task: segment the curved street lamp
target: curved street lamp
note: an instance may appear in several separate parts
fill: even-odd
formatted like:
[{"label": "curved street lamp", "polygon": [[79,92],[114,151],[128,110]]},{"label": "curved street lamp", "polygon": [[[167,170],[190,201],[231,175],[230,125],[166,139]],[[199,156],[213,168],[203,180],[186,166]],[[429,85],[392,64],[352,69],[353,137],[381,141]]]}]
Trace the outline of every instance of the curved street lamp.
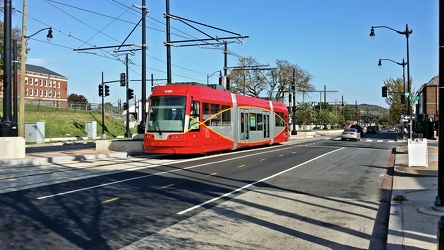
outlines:
[{"label": "curved street lamp", "polygon": [[[400,63],[390,59],[379,59],[378,63],[378,67],[381,68],[382,66],[382,61],[385,60],[390,61],[399,65],[403,67],[403,94],[401,94],[405,96],[406,91],[405,76],[405,66],[409,63],[404,61],[404,59],[403,57],[402,63]],[[404,136],[404,121],[402,124],[402,133]],[[404,116],[405,112],[405,107],[403,107],[402,113]],[[405,106],[405,102],[404,105],[402,106]]]},{"label": "curved street lamp", "polygon": [[52,32],[52,28],[50,27],[48,28],[44,28],[40,30],[29,36],[25,36],[23,37],[27,40],[26,41],[30,39],[30,38],[34,36],[40,32],[44,30],[48,30],[47,39],[48,42],[51,42],[53,37]]},{"label": "curved street lamp", "polygon": [[219,77],[223,76],[222,75],[221,70],[218,70],[214,72],[210,75],[207,74],[207,86],[209,83],[209,78],[211,78],[215,73],[219,72]]},{"label": "curved street lamp", "polygon": [[[404,35],[405,35],[406,39],[407,55],[407,63],[408,61],[407,67],[407,71],[408,91],[409,94],[408,99],[408,114],[410,118],[411,118],[412,112],[411,102],[410,97],[411,90],[410,75],[410,69],[409,64],[410,66],[409,53],[409,39],[408,41],[409,36],[412,32],[413,31],[408,29],[408,24],[406,24],[406,29],[403,31],[399,31],[395,29],[391,28],[387,26],[372,26],[371,29],[370,35],[371,39],[374,39],[375,35],[374,29],[379,28],[385,28],[393,31],[399,34]],[[412,138],[412,126],[411,119],[410,120],[410,137],[408,138]]]},{"label": "curved street lamp", "polygon": [[20,63],[20,92],[19,97],[20,95],[19,104],[19,118],[17,123],[18,125],[18,135],[24,138],[25,134],[24,128],[25,126],[24,122],[25,100],[25,85],[26,65],[27,41],[32,37],[44,30],[48,30],[47,36],[47,42],[51,42],[53,37],[52,32],[52,28],[50,27],[41,29],[30,36],[26,36],[26,29],[22,29],[23,34],[21,42],[22,48],[21,46]]}]

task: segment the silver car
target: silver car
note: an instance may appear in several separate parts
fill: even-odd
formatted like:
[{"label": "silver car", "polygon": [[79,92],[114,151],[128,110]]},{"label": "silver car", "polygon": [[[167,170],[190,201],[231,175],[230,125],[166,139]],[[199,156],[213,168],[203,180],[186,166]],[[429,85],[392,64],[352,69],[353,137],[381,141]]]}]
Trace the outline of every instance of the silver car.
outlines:
[{"label": "silver car", "polygon": [[347,128],[342,132],[341,139],[342,140],[352,140],[359,141],[361,140],[361,136],[357,129],[353,128]]}]

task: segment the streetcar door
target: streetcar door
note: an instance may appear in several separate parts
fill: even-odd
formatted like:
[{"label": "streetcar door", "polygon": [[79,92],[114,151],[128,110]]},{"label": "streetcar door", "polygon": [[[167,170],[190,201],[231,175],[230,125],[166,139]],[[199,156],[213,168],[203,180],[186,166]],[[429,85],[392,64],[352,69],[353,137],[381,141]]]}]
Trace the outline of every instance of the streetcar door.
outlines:
[{"label": "streetcar door", "polygon": [[240,141],[246,143],[244,142],[249,142],[249,113],[247,109],[240,109]]}]

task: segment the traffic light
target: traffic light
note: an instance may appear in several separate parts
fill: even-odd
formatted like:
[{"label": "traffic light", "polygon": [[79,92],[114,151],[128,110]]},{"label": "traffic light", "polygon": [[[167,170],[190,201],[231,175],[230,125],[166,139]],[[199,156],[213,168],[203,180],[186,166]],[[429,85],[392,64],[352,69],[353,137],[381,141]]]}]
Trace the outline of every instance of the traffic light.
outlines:
[{"label": "traffic light", "polygon": [[387,87],[386,86],[382,86],[382,97],[387,97]]},{"label": "traffic light", "polygon": [[123,110],[127,110],[127,103],[125,103],[127,102],[123,103]]},{"label": "traffic light", "polygon": [[401,94],[401,104],[405,104],[405,94]]},{"label": "traffic light", "polygon": [[105,85],[105,96],[109,96],[110,95],[109,90],[109,86],[107,85]]},{"label": "traffic light", "polygon": [[127,93],[128,100],[130,100],[134,98],[134,90],[130,88],[128,88]]},{"label": "traffic light", "polygon": [[98,85],[98,93],[101,98],[103,95],[103,85],[99,84],[101,85]]},{"label": "traffic light", "polygon": [[126,84],[126,77],[125,73],[120,73],[120,86],[125,86]]}]

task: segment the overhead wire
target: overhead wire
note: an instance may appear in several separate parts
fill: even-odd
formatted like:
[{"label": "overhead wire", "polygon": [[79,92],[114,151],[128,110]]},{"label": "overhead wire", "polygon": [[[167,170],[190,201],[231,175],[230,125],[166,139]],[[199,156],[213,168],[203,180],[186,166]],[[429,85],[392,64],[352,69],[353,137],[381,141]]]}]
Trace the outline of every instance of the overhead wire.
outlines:
[{"label": "overhead wire", "polygon": [[[121,21],[124,19],[116,18],[112,17],[108,15],[104,15],[100,13],[91,11],[78,7],[58,2],[59,1],[49,0],[44,0],[47,2],[51,5],[55,7],[57,9],[68,15],[78,21],[80,20],[72,15],[68,14],[64,11],[50,3],[48,2],[52,2],[57,4],[61,4],[65,6],[88,12],[92,14],[98,15],[113,19],[113,22],[117,20]],[[181,69],[196,73],[204,74],[205,75],[207,73],[197,71],[183,67],[176,65],[172,64],[174,66]],[[126,11],[133,8],[129,7],[129,9],[128,7],[122,4],[119,5],[124,6],[128,9],[126,10]],[[94,28],[93,29],[97,31],[99,32],[97,33],[106,34]],[[160,61],[162,61],[162,60],[149,56],[150,57]],[[121,41],[117,41],[117,39],[113,39],[118,42],[120,42]],[[158,30],[159,31],[165,33],[164,31]],[[84,24],[83,20],[80,22]],[[88,27],[92,28],[91,26],[87,25]],[[118,4],[117,0],[112,2],[117,2]],[[111,36],[105,35],[109,37]],[[92,39],[92,38],[88,40],[88,41]]]},{"label": "overhead wire", "polygon": [[[97,15],[113,19],[113,20],[108,26],[113,22],[118,21],[134,24],[136,23],[120,18],[125,12],[118,17],[113,17],[97,12],[85,9],[53,0],[43,0],[52,6],[66,15],[94,30],[98,32],[95,35],[86,41],[83,40],[74,36],[70,33],[68,34],[56,28],[52,28],[60,33],[79,41],[83,43],[80,47],[86,44],[93,47],[94,45],[90,44],[89,41],[98,34],[102,34],[111,39],[118,42],[118,40],[108,35],[103,32],[104,28],[101,31],[95,28],[63,10],[54,4],[59,4],[68,7],[87,12],[94,15]],[[119,8],[124,9],[126,8],[126,12],[136,15],[137,11],[132,8],[127,6],[116,0],[104,0],[110,3],[116,5],[117,4]],[[114,60],[118,60],[116,56],[105,50],[99,49],[103,57]],[[171,34],[184,38],[197,38],[173,27],[171,28],[187,36],[185,36],[173,33]],[[176,65],[172,65],[175,67],[192,72],[206,75],[206,73],[190,69]],[[237,54],[231,51],[227,51],[229,54],[239,58],[243,58],[243,56]],[[52,26],[45,23],[27,15],[29,17],[34,20],[43,24],[46,26],[50,27]],[[148,18],[158,23],[165,25],[165,23],[148,16]],[[214,45],[215,49],[224,51],[225,49],[218,45]],[[160,32],[165,33],[165,30],[158,29],[147,27],[148,28]],[[160,59],[148,55],[150,58],[166,63],[166,62]],[[52,44],[61,47],[73,49],[66,46],[58,45],[51,43]],[[180,75],[175,74],[173,75],[184,77]],[[156,24],[150,23],[156,26]],[[161,72],[161,70],[155,70]],[[150,68],[152,70],[156,69]]]}]

